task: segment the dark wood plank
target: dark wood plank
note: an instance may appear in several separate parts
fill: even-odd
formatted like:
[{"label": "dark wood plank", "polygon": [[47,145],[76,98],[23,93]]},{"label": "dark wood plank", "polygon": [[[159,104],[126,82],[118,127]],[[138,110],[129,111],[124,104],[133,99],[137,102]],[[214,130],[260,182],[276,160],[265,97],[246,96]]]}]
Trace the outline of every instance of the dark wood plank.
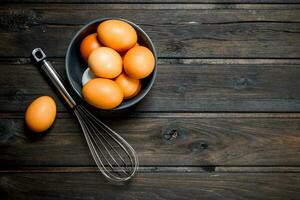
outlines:
[{"label": "dark wood plank", "polygon": [[291,3],[300,3],[300,1],[298,0],[2,0],[2,2],[13,3],[11,2],[20,3],[25,3],[23,2],[30,3],[282,3],[286,4]]},{"label": "dark wood plank", "polygon": [[83,6],[72,4],[61,5],[57,4],[2,4],[0,8],[0,34],[1,42],[0,57],[11,56],[9,57],[29,56],[32,49],[38,46],[43,48],[47,51],[49,56],[59,57],[64,56],[69,42],[78,29],[89,20],[101,17],[120,17],[128,19],[142,26],[154,41],[160,57],[236,57],[261,58],[265,57],[274,58],[300,58],[300,18],[299,5],[270,5],[248,4],[244,5],[210,4],[137,4],[87,4]]},{"label": "dark wood plank", "polygon": [[113,184],[105,181],[99,173],[40,173],[30,174],[26,173],[18,174],[6,174],[0,173],[0,193],[2,199],[42,199],[46,200],[55,199],[113,199],[142,199],[146,200],[167,199],[174,199],[178,200],[187,199],[212,199],[216,200],[221,199],[237,199],[241,200],[246,199],[299,199],[300,195],[300,173],[215,173],[141,173],[129,183],[125,184]]},{"label": "dark wood plank", "polygon": [[[165,172],[172,173],[200,173],[207,172],[230,173],[300,173],[300,167],[294,166],[282,167],[284,166],[237,166],[233,167],[225,166],[139,166],[138,173],[167,173]],[[98,167],[94,166],[82,166],[78,167],[78,166],[74,167],[64,166],[53,166],[49,167],[43,166],[39,167],[33,166],[15,166],[11,167],[0,167],[0,174],[3,173],[92,173],[99,172]]]},{"label": "dark wood plank", "polygon": [[[141,166],[155,166],[159,165],[178,166],[294,166],[300,166],[300,131],[299,127],[300,121],[299,114],[285,116],[282,114],[269,116],[268,114],[255,114],[251,116],[224,114],[220,117],[208,114],[176,114],[140,113],[136,115],[127,115],[123,117],[117,117],[105,119],[106,123],[118,132],[131,143],[138,153]],[[18,114],[2,114],[0,120],[0,150],[1,154],[0,161],[2,167],[15,166],[86,166],[95,165],[92,159],[83,135],[76,121],[67,114],[60,114],[53,127],[47,134],[39,138],[25,129],[23,116]],[[174,137],[170,136],[175,133]]]},{"label": "dark wood plank", "polygon": [[[289,64],[277,64],[276,62],[264,64],[257,63],[253,64],[240,64],[232,63],[228,64],[214,63],[208,64],[202,63],[198,64],[191,61],[185,61],[181,64],[169,60],[165,63],[161,62],[158,67],[158,76],[153,88],[143,101],[136,107],[136,111],[185,111],[200,112],[204,111],[243,112],[247,111],[252,112],[256,111],[261,112],[293,112],[300,111],[300,95],[299,91],[300,83],[300,65],[295,63]],[[36,97],[40,95],[49,95],[55,97],[59,111],[65,111],[66,108],[61,104],[61,98],[57,98],[55,94],[46,81],[43,76],[35,66],[29,63],[27,59],[19,59],[15,60],[2,60],[0,63],[0,81],[1,85],[0,92],[0,111],[13,112],[23,112],[29,103]],[[62,59],[54,59],[53,64],[60,72],[64,74],[64,63]]]}]

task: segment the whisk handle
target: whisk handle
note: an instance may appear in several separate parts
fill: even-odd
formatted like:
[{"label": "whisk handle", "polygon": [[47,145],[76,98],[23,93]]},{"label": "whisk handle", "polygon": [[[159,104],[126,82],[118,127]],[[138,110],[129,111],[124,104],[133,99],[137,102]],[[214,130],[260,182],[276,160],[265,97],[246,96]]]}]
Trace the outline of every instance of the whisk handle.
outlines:
[{"label": "whisk handle", "polygon": [[62,79],[60,75],[58,73],[53,67],[49,61],[47,61],[47,57],[41,48],[36,48],[32,51],[32,55],[34,59],[41,67],[46,76],[47,76],[62,96],[66,101],[71,108],[73,108],[76,106],[76,102],[75,101],[66,89],[62,81]]}]

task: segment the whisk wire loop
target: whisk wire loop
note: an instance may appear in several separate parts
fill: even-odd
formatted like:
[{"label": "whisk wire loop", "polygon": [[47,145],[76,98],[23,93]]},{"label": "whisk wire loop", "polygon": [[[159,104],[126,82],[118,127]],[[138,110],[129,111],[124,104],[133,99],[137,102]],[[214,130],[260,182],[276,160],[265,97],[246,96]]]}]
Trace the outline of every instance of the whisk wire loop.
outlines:
[{"label": "whisk wire loop", "polygon": [[[125,162],[120,155],[111,144],[104,136],[103,134],[97,134],[97,127],[95,127],[95,124],[94,124],[89,121],[87,121],[87,125],[92,127],[91,128],[92,132],[91,133],[90,135],[92,140],[101,154],[102,156],[108,164],[113,171],[113,165],[110,163],[108,159],[102,151],[97,142],[97,138],[101,144],[104,148],[113,162],[119,167],[119,169],[126,174],[128,174],[125,170],[121,168],[121,167],[114,157],[112,155],[108,149],[105,144],[100,138],[101,137],[109,146],[121,159],[124,167],[125,165],[126,167],[126,163]],[[85,117],[89,117],[90,116],[86,115],[85,111],[83,109]],[[94,138],[94,133],[95,135],[95,137]]]},{"label": "whisk wire loop", "polygon": [[[95,120],[95,124],[99,125],[108,135],[108,136],[116,142],[119,146],[120,147],[126,152],[126,154],[130,160],[130,162],[132,165],[133,167],[133,163],[134,163],[131,157],[129,156],[130,154],[127,150],[114,136],[120,136],[117,133],[102,122],[99,119],[92,115],[85,109],[81,107],[78,109],[80,109],[86,114],[93,120]],[[121,159],[124,164],[125,162],[124,160],[120,155],[115,149],[112,145],[110,145],[114,151],[119,157]],[[120,137],[118,138],[122,141],[128,143]],[[106,141],[110,144],[105,137],[103,137],[105,140]],[[114,134],[109,134],[112,133]],[[133,148],[132,150],[134,151]],[[103,136],[102,134],[101,136]]]},{"label": "whisk wire loop", "polygon": [[84,134],[93,157],[100,171],[109,179],[116,181],[124,181],[130,179],[136,173],[138,166],[138,160],[135,152],[133,148],[120,136],[114,131],[93,115],[87,109],[81,105],[77,105],[74,110],[79,122],[83,129]]}]

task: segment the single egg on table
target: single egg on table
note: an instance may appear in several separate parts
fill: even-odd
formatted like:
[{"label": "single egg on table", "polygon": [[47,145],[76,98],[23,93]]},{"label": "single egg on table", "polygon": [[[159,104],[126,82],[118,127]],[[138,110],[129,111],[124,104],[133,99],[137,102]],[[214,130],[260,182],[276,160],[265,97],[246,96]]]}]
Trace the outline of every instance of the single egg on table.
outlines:
[{"label": "single egg on table", "polygon": [[29,129],[35,132],[41,132],[45,131],[49,128],[50,128],[54,121],[55,121],[56,113],[56,104],[52,97],[46,96],[41,96],[33,101],[28,107],[25,114],[25,121]]},{"label": "single egg on table", "polygon": [[100,78],[96,78],[89,81],[83,86],[82,90],[82,94],[86,102],[95,107],[102,109],[112,109],[116,107],[122,103],[124,95],[123,96],[123,92],[121,89],[113,80]]},{"label": "single egg on table", "polygon": [[98,37],[101,43],[102,43],[106,46],[114,49],[119,52],[123,52],[129,49],[134,46],[137,42],[137,34],[135,30],[131,25],[124,21],[120,20],[107,20],[99,24],[97,29]]},{"label": "single egg on table", "polygon": [[89,81],[97,77],[95,75],[88,67],[84,72],[82,76],[82,85],[84,85]]},{"label": "single egg on table", "polygon": [[155,58],[153,54],[148,48],[141,46],[136,46],[127,51],[127,52],[124,57],[123,61],[124,69],[127,75],[133,78],[138,79],[142,79],[150,75],[154,69],[155,65]]},{"label": "single egg on table", "polygon": [[103,78],[109,78],[111,79],[117,77],[122,71],[122,59],[118,52],[110,48],[106,47],[102,47],[95,49],[90,55],[88,59],[88,65],[91,71],[97,76]]},{"label": "single egg on table", "polygon": [[101,46],[98,40],[97,33],[96,33],[86,36],[82,41],[80,47],[80,51],[82,58],[86,61],[88,61],[88,58],[91,52],[97,48],[101,47]]},{"label": "single egg on table", "polygon": [[130,77],[123,73],[122,74],[118,76],[115,80],[115,81],[119,86],[122,90],[124,95],[124,99],[128,99],[132,98],[138,94],[141,89],[141,82],[139,79],[135,79]]}]

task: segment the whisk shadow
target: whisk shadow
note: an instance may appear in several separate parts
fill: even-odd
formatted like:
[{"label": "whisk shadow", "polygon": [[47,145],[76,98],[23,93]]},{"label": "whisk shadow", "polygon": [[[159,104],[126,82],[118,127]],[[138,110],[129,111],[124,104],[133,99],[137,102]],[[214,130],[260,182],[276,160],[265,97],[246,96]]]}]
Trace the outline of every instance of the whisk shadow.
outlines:
[{"label": "whisk shadow", "polygon": [[[129,191],[126,189],[129,189],[134,182],[134,179],[138,177],[138,175],[137,173],[133,179],[128,179],[130,180],[120,182],[112,181],[108,179],[106,179],[103,177],[102,181],[105,181],[105,185],[106,184],[112,185],[116,187],[116,189],[124,190],[125,191]],[[101,176],[100,173],[99,176]]]}]

